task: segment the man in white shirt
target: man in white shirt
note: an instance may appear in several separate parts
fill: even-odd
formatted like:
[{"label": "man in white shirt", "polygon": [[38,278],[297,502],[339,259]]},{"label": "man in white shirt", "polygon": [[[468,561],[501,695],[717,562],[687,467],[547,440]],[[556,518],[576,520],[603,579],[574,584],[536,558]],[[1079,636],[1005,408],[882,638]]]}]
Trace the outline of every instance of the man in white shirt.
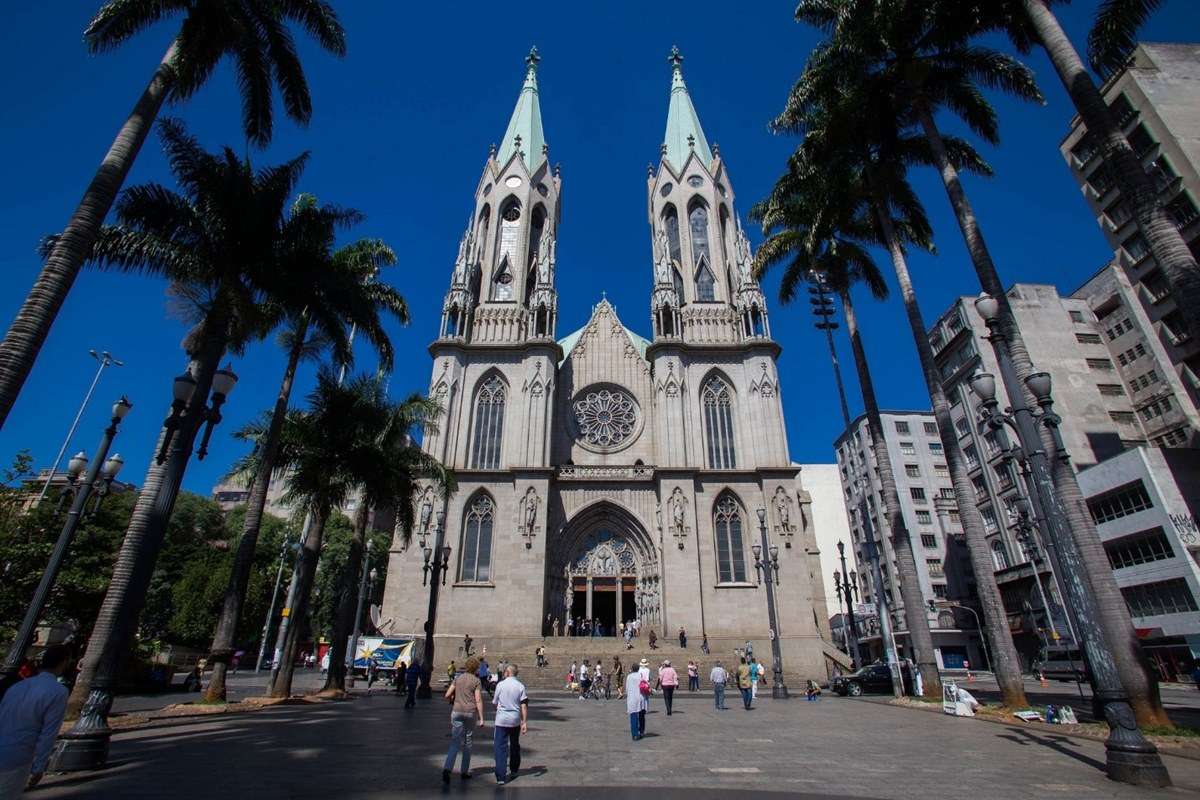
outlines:
[{"label": "man in white shirt", "polygon": [[[518,668],[516,664],[508,664],[504,679],[497,685],[494,695],[496,710],[494,722],[494,756],[497,785],[504,785],[513,779],[519,769],[521,760],[520,735],[527,732],[527,708],[528,700],[525,687],[517,678]],[[509,769],[505,773],[506,762]]]},{"label": "man in white shirt", "polygon": [[728,710],[724,702],[726,684],[728,680],[728,673],[722,666],[721,662],[717,661],[710,673],[710,681],[713,686],[715,707],[719,710]]},{"label": "man in white shirt", "polygon": [[35,675],[12,686],[0,703],[0,798],[16,797],[27,787],[33,787],[41,780],[65,713],[68,691],[58,680],[67,668],[70,652],[65,646],[51,646],[42,655],[41,670]]}]

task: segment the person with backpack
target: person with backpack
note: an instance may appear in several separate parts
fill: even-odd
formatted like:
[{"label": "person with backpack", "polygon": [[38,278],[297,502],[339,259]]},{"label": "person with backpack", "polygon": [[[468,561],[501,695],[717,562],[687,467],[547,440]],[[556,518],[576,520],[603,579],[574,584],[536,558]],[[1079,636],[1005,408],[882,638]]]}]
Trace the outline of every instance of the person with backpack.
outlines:
[{"label": "person with backpack", "polygon": [[445,693],[445,698],[451,705],[451,742],[442,770],[442,783],[448,783],[457,757],[461,751],[461,779],[470,779],[470,764],[474,732],[477,726],[481,728],[485,725],[480,678],[475,674],[478,666],[476,659],[472,657],[467,660],[464,671],[456,676]]},{"label": "person with backpack", "polygon": [[648,681],[639,670],[631,670],[625,680],[625,694],[630,723],[631,736],[633,741],[638,741],[645,736],[645,718],[648,705],[647,700],[650,690],[650,686]]}]

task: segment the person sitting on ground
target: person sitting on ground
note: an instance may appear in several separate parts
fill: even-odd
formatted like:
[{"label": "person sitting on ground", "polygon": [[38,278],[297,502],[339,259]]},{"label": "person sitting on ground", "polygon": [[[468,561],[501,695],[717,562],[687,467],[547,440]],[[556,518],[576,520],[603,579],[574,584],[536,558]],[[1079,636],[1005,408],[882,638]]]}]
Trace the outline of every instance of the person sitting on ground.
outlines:
[{"label": "person sitting on ground", "polygon": [[70,650],[61,644],[46,648],[42,654],[40,672],[11,686],[0,703],[0,798],[17,798],[25,789],[35,787],[43,776],[65,714],[68,691],[58,680],[67,670],[70,657]]},{"label": "person sitting on ground", "polygon": [[821,688],[814,680],[808,679],[806,685],[806,700],[815,701],[819,699],[822,692]]}]

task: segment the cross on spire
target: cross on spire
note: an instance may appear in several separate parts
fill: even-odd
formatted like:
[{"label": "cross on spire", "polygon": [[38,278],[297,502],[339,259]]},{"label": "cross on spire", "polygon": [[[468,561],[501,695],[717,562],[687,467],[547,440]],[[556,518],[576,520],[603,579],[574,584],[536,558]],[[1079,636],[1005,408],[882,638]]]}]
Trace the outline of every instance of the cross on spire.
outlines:
[{"label": "cross on spire", "polygon": [[680,70],[682,64],[683,58],[677,45],[673,45],[667,60],[671,65],[673,70]]},{"label": "cross on spire", "polygon": [[532,46],[528,54],[525,59],[525,62],[529,71],[536,71],[537,65],[541,60],[537,50],[536,46]]}]

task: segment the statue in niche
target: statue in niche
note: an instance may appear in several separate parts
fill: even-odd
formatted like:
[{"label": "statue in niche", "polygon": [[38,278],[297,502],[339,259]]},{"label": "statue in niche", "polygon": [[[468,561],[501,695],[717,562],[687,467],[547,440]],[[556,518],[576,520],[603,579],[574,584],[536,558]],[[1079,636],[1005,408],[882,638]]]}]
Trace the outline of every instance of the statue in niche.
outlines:
[{"label": "statue in niche", "polygon": [[775,504],[780,525],[783,532],[790,532],[792,528],[790,521],[790,503],[786,492],[783,487],[778,487],[775,498]]},{"label": "statue in niche", "polygon": [[662,229],[656,232],[654,252],[655,268],[655,283],[669,285],[672,283],[670,249],[667,234]]},{"label": "statue in niche", "polygon": [[753,258],[749,242],[739,221],[735,243],[735,259],[741,284],[753,282],[752,270],[753,266]]},{"label": "statue in niche", "polygon": [[555,239],[547,228],[542,234],[538,247],[538,284],[550,285],[552,278],[555,260]]},{"label": "statue in niche", "polygon": [[460,241],[458,252],[455,262],[454,273],[453,277],[456,284],[466,284],[468,275],[468,264],[472,247],[473,234],[469,227],[464,233]]},{"label": "statue in niche", "polygon": [[433,511],[433,487],[428,487],[423,494],[418,514],[419,526],[419,531],[422,536],[428,535],[430,528]]},{"label": "statue in niche", "polygon": [[531,486],[527,491],[524,501],[523,522],[526,535],[532,535],[535,529],[537,514],[538,499],[537,495],[536,488]]}]

